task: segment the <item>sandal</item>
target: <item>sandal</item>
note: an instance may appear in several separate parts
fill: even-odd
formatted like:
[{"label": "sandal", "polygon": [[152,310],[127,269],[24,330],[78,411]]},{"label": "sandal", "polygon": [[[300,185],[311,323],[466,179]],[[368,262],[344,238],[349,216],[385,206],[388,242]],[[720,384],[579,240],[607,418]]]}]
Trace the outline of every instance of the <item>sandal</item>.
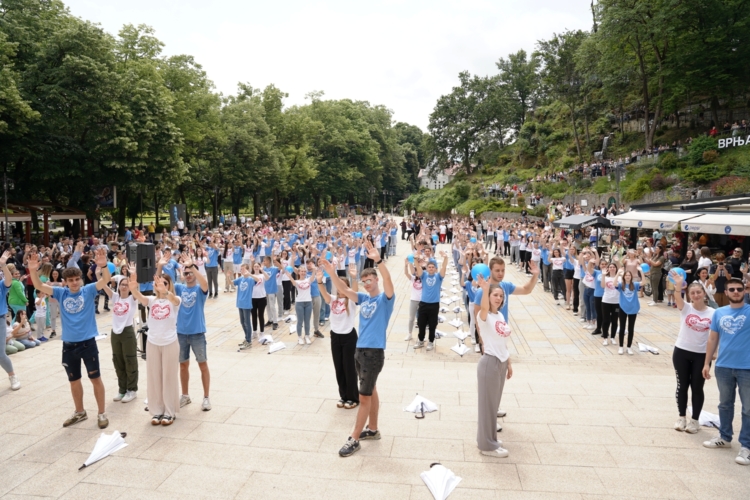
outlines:
[{"label": "sandal", "polygon": [[151,421],[152,425],[160,425],[163,417],[162,415],[154,415]]}]

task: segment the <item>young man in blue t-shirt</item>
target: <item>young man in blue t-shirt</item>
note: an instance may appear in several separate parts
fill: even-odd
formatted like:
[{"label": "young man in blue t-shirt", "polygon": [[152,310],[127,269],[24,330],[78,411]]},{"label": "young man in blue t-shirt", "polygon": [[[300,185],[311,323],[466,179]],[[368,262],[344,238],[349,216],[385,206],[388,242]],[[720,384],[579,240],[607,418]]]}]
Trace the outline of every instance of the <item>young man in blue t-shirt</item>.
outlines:
[{"label": "young man in blue t-shirt", "polygon": [[[339,451],[340,456],[348,457],[360,449],[359,440],[381,439],[378,427],[379,399],[376,387],[377,378],[384,365],[384,352],[386,344],[387,327],[392,313],[395,301],[394,287],[386,265],[379,266],[384,291],[380,292],[378,275],[375,269],[369,268],[362,271],[362,281],[366,293],[358,293],[349,288],[338,276],[333,264],[321,258],[321,267],[329,274],[336,288],[338,296],[345,296],[360,306],[360,330],[355,353],[355,364],[359,380],[360,405],[354,429],[344,445]],[[382,263],[379,251],[366,241],[367,256],[377,264]]]},{"label": "young man in blue t-shirt", "polygon": [[[202,405],[202,411],[212,410],[209,398],[210,374],[207,362],[207,344],[205,335],[206,331],[204,308],[208,292],[208,282],[187,254],[183,254],[182,262],[183,274],[186,285],[175,284],[175,295],[181,296],[181,304],[176,324],[177,334],[180,350],[179,360],[180,364],[180,374],[182,393],[180,400],[180,408],[191,403],[189,392],[189,360],[191,348],[195,356],[201,372],[201,376],[204,393]],[[157,273],[160,269],[162,261],[157,268]]]},{"label": "young man in blue t-shirt", "polygon": [[75,407],[74,414],[63,423],[64,428],[87,419],[87,415],[83,405],[83,387],[81,381],[81,361],[85,364],[88,377],[92,383],[98,407],[98,428],[105,429],[109,422],[105,413],[105,389],[100,377],[99,354],[95,338],[99,334],[95,318],[95,297],[110,282],[110,274],[107,264],[107,256],[105,248],[99,248],[94,256],[100,278],[96,282],[84,286],[80,269],[76,267],[65,268],[62,275],[66,287],[53,287],[41,282],[37,271],[40,266],[38,254],[34,253],[29,258],[27,268],[35,288],[58,301],[62,325],[62,337],[63,345],[62,362],[69,379]]},{"label": "young man in blue t-shirt", "polygon": [[[418,340],[414,345],[414,349],[418,349],[424,346],[424,341],[427,328],[429,327],[429,340],[426,350],[430,351],[434,349],[435,332],[437,327],[440,304],[440,295],[442,283],[446,273],[448,258],[445,252],[439,253],[443,259],[441,268],[438,273],[437,262],[433,259],[428,260],[423,257],[419,257],[419,261],[416,266],[416,275],[421,280],[422,286],[422,298],[420,302],[417,316],[419,333]],[[426,261],[426,270],[423,270],[423,266]]]},{"label": "young man in blue t-shirt", "polygon": [[750,465],[750,305],[744,303],[744,294],[745,286],[740,278],[731,278],[726,282],[725,291],[730,304],[716,310],[712,319],[703,370],[704,379],[710,379],[710,365],[717,348],[720,347],[715,367],[715,374],[719,391],[719,436],[703,443],[706,448],[730,448],[733,435],[732,421],[734,417],[736,392],[739,392],[742,408],[741,428],[739,436],[740,450],[735,460],[739,465]]}]

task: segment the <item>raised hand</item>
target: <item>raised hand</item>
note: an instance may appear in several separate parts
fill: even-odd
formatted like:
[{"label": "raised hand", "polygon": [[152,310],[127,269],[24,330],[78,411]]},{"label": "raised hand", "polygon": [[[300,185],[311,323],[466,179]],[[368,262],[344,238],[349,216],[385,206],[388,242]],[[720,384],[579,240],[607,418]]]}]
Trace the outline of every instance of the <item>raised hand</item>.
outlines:
[{"label": "raised hand", "polygon": [[0,257],[0,265],[5,265],[10,257],[11,255],[9,251],[5,251]]},{"label": "raised hand", "polygon": [[332,263],[324,259],[322,259],[318,262],[320,262],[320,267],[324,270],[330,275],[335,273],[335,269]]},{"label": "raised hand", "polygon": [[192,259],[186,252],[182,254],[181,262],[185,268],[192,267],[194,264]]},{"label": "raised hand", "polygon": [[95,257],[95,262],[98,268],[102,268],[107,266],[107,253],[104,248],[100,248],[96,250]]},{"label": "raised hand", "polygon": [[319,270],[316,272],[316,276],[317,280],[322,280],[324,276],[323,271]]},{"label": "raised hand", "polygon": [[160,275],[156,274],[154,276],[154,282],[153,288],[154,286],[154,291],[158,293],[164,293],[167,291],[165,283],[163,279]]},{"label": "raised hand", "polygon": [[38,254],[34,253],[29,255],[27,263],[27,270],[32,271],[37,271],[40,266]]},{"label": "raised hand", "polygon": [[377,250],[369,240],[365,242],[365,246],[367,253],[367,257],[372,260],[375,261],[379,260],[380,256],[380,254],[378,250]]},{"label": "raised hand", "polygon": [[478,274],[476,280],[479,287],[485,292],[487,292],[489,288],[489,282],[485,280],[484,276],[482,274]]},{"label": "raised hand", "polygon": [[352,278],[355,279],[357,278],[357,268],[356,264],[350,264],[349,267],[349,273]]}]

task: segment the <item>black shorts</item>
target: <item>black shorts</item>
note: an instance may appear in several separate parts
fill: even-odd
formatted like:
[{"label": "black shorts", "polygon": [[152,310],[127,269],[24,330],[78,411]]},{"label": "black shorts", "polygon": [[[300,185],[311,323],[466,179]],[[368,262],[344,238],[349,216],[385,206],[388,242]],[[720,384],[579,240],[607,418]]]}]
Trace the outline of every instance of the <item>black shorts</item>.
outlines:
[{"label": "black shorts", "polygon": [[85,341],[79,342],[63,342],[62,364],[66,371],[70,382],[76,381],[82,379],[81,368],[81,360],[85,365],[89,379],[95,379],[100,377],[100,368],[98,347],[95,339],[92,338]]},{"label": "black shorts", "polygon": [[563,270],[564,274],[564,279],[567,280],[573,280],[574,278],[575,270],[565,269]]},{"label": "black shorts", "polygon": [[355,352],[355,366],[359,380],[359,394],[365,396],[371,396],[376,385],[377,378],[384,365],[384,350],[373,348],[357,348]]}]

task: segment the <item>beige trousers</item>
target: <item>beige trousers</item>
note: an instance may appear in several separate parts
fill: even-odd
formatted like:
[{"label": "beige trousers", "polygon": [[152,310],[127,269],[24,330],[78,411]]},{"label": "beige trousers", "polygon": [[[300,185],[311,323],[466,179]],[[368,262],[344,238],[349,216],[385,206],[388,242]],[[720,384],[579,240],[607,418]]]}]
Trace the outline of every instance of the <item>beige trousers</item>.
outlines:
[{"label": "beige trousers", "polygon": [[177,340],[167,346],[156,346],[149,341],[147,349],[147,385],[148,407],[151,415],[166,415],[174,417],[179,409],[180,390],[179,381],[179,344]]}]

